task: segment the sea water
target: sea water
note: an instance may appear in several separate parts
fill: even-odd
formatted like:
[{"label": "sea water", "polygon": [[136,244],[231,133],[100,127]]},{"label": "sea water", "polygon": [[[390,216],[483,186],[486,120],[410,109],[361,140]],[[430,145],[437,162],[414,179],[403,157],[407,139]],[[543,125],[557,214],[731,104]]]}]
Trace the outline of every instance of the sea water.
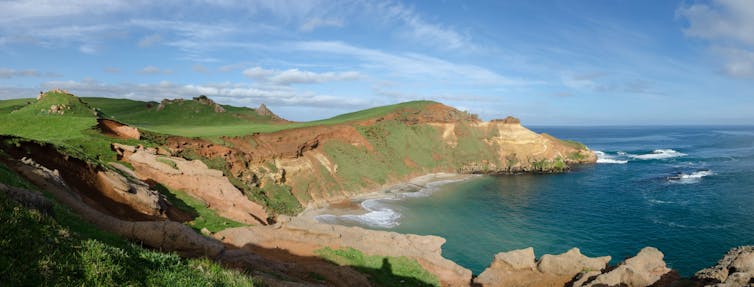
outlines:
[{"label": "sea water", "polygon": [[614,264],[635,254],[644,246],[654,246],[662,251],[669,266],[688,276],[698,270],[713,265],[729,248],[754,243],[754,127],[733,127],[534,127],[534,131],[584,143],[599,154],[598,164],[578,167],[567,173],[546,175],[484,176],[461,181],[435,183],[417,193],[391,199],[371,199],[360,203],[365,210],[352,215],[324,216],[323,221],[382,230],[444,237],[443,255],[478,274],[488,266],[496,253],[532,246],[537,255],[562,253],[575,246],[588,256],[612,255]]}]

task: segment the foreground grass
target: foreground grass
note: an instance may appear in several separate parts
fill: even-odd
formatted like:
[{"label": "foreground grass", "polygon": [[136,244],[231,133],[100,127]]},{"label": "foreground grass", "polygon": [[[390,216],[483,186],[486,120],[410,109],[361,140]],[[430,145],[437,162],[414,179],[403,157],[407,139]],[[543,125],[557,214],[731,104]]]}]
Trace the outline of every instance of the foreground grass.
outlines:
[{"label": "foreground grass", "polygon": [[433,275],[424,269],[416,260],[405,257],[396,257],[374,256],[365,255],[358,250],[351,248],[339,249],[324,248],[316,251],[319,256],[327,260],[342,266],[350,266],[361,272],[366,274],[370,277],[370,281],[375,283],[379,286],[439,286],[439,280]]},{"label": "foreground grass", "polygon": [[[184,259],[174,253],[163,253],[146,249],[126,241],[112,234],[104,232],[85,222],[65,208],[56,203],[53,216],[44,215],[35,210],[25,208],[6,198],[5,193],[0,193],[0,222],[4,223],[0,231],[0,277],[3,286],[254,286],[251,277],[239,271],[226,269],[207,259]],[[32,186],[0,163],[0,181],[6,184],[21,187]]]}]

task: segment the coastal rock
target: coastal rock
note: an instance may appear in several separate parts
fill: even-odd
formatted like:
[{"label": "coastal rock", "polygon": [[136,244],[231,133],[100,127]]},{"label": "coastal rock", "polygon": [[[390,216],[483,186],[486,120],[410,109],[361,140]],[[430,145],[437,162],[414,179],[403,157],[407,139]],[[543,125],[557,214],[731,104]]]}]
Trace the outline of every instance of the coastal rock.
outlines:
[{"label": "coastal rock", "polygon": [[226,229],[212,235],[228,244],[241,248],[248,246],[254,246],[268,249],[283,250],[292,254],[309,257],[317,255],[315,251],[325,247],[336,248],[353,248],[370,255],[393,256],[398,257],[403,256],[414,259],[428,271],[437,276],[443,286],[467,286],[471,280],[471,271],[460,266],[442,256],[440,247],[445,243],[445,239],[435,236],[424,236],[383,231],[368,230],[358,227],[350,227],[335,225],[322,224],[312,220],[300,218],[289,222],[279,222],[275,225],[269,226],[252,226]]},{"label": "coastal rock", "polygon": [[535,255],[532,247],[522,249],[506,252],[498,253],[495,257],[494,262],[501,263],[505,264],[509,266],[511,270],[533,270],[536,268]]},{"label": "coastal rock", "polygon": [[[662,276],[671,271],[666,265],[663,259],[664,255],[660,251],[653,247],[645,247],[634,257],[627,259],[614,269],[609,272],[600,275],[584,286],[616,286],[639,287],[643,287],[651,285],[660,279]],[[573,287],[580,287],[575,285]]]},{"label": "coastal rock", "polygon": [[502,287],[515,286],[563,286],[577,278],[582,279],[574,281],[581,284],[593,276],[600,274],[600,270],[604,269],[610,259],[609,256],[594,258],[590,258],[581,254],[578,248],[574,248],[560,255],[543,255],[539,262],[535,262],[533,248],[529,248],[500,253],[496,255],[491,265],[474,280],[475,284],[487,287],[498,286]]},{"label": "coastal rock", "polygon": [[754,246],[745,246],[737,247],[730,250],[720,259],[716,265],[699,271],[694,276],[693,278],[710,286],[727,286],[731,287],[744,286],[752,286],[752,279],[754,276]]},{"label": "coastal rock", "polygon": [[572,277],[583,271],[598,271],[604,269],[612,258],[609,256],[591,258],[581,254],[579,248],[573,248],[568,251],[559,255],[553,255],[547,254],[542,256],[537,266],[540,272],[553,274],[570,276]]},{"label": "coastal rock", "polygon": [[214,210],[221,216],[244,223],[251,224],[258,223],[267,224],[268,215],[262,206],[251,201],[226,178],[221,171],[208,168],[204,163],[198,160],[187,160],[177,157],[158,155],[156,149],[145,149],[134,147],[114,144],[113,149],[117,151],[122,160],[129,162],[134,167],[136,175],[143,180],[153,180],[173,189],[184,191],[205,202],[210,209]]}]

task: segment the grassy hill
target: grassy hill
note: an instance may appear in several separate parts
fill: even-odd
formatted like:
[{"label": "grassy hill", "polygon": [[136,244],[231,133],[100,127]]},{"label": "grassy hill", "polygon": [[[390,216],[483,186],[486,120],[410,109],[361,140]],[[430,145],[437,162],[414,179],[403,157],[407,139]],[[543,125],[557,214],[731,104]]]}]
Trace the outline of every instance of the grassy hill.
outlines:
[{"label": "grassy hill", "polygon": [[341,115],[332,118],[308,122],[292,122],[274,121],[268,116],[260,116],[254,109],[224,105],[225,112],[215,112],[212,107],[193,100],[182,100],[165,103],[163,109],[158,110],[160,103],[136,101],[124,99],[98,98],[83,98],[83,100],[102,111],[106,115],[111,118],[136,127],[160,133],[190,137],[238,136],[256,133],[269,133],[288,129],[322,125],[338,124],[378,117],[400,108],[419,108],[436,102],[424,101],[417,101],[379,107]]}]

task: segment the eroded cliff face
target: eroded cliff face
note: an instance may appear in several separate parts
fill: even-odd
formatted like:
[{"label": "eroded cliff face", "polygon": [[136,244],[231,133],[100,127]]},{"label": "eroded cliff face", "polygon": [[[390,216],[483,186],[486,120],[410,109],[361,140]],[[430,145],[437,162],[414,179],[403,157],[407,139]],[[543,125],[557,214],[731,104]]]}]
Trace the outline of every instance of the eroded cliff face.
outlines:
[{"label": "eroded cliff face", "polygon": [[280,194],[266,193],[267,197],[293,196],[303,206],[320,204],[344,199],[354,195],[407,180],[414,177],[433,172],[479,173],[499,174],[527,172],[544,173],[565,171],[573,164],[595,162],[597,157],[583,145],[560,140],[545,134],[537,134],[524,127],[514,118],[484,122],[471,115],[440,104],[432,104],[422,109],[400,109],[384,116],[345,124],[316,126],[240,137],[224,137],[217,141],[172,137],[166,140],[166,146],[179,155],[214,161],[221,160],[225,166],[215,167],[226,170],[226,175],[238,179],[243,190],[272,190]]}]

